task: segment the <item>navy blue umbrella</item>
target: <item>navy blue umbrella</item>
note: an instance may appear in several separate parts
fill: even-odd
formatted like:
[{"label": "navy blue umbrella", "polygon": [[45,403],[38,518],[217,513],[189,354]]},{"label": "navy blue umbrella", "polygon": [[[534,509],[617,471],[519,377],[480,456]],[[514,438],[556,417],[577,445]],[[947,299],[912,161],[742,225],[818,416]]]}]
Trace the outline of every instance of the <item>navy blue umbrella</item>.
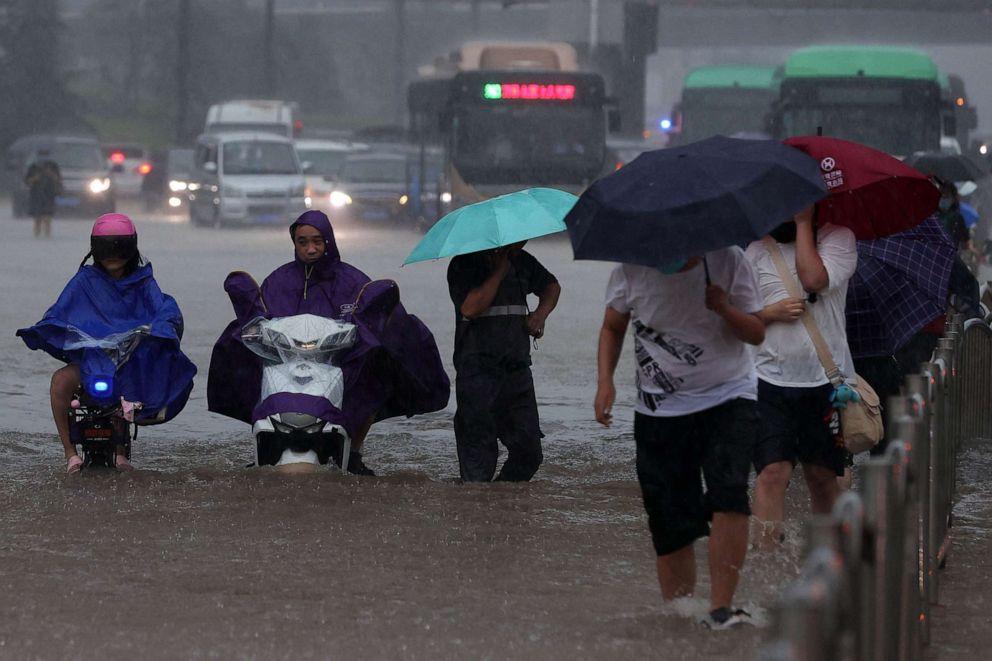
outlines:
[{"label": "navy blue umbrella", "polygon": [[818,165],[811,157],[778,141],[737,139],[718,136],[676,148],[645,152],[614,173],[600,179],[587,189],[565,219],[575,258],[611,261],[656,266],[733,245],[742,245],[759,238],[827,194]]},{"label": "navy blue umbrella", "polygon": [[958,251],[935,215],[909,230],[875,240],[858,241],[858,266],[849,282],[846,305],[846,321],[848,341],[853,355],[858,358],[893,354],[924,326],[946,310],[950,275]]}]

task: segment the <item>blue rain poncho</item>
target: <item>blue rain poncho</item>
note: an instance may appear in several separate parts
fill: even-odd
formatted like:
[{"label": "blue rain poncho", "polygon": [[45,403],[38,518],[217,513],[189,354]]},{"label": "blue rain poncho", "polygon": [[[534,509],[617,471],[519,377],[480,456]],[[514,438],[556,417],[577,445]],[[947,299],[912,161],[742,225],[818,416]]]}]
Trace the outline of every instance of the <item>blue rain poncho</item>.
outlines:
[{"label": "blue rain poncho", "polygon": [[[67,284],[56,302],[36,325],[16,331],[29,348],[43,350],[59,360],[79,365],[83,381],[95,375],[112,377],[112,391],[107,393],[106,402],[124,400],[143,404],[135,419],[146,424],[169,421],[182,410],[189,396],[196,367],[179,349],[184,320],[175,300],[161,291],[153,276],[151,263],[145,262],[129,275],[116,281],[97,266],[83,266]],[[140,327],[144,335],[122,365],[115,364],[119,343]]]}]

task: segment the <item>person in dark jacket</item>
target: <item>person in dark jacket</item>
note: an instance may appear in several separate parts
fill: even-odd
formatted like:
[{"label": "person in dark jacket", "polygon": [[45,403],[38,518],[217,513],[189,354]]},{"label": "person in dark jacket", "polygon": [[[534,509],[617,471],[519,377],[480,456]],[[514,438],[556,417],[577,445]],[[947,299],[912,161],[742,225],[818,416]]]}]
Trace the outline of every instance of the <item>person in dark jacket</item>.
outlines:
[{"label": "person in dark jacket", "polygon": [[60,172],[58,166],[52,160],[43,160],[31,164],[27,171],[24,181],[29,190],[28,197],[28,214],[34,218],[34,236],[39,237],[43,235],[47,238],[51,236],[51,222],[55,211],[56,199],[62,188]]},{"label": "person in dark jacket", "polygon": [[[557,304],[561,289],[555,277],[530,254],[522,250],[524,241],[510,246],[455,257],[450,263],[447,275],[450,295],[455,307],[456,321],[454,356],[457,407],[454,426],[461,478],[466,481],[491,481],[495,475],[500,441],[507,449],[508,454],[496,480],[527,481],[533,477],[543,460],[538,412],[531,371],[530,340],[543,337],[546,320]],[[527,303],[527,294],[536,294],[539,300],[537,308],[530,312]]]}]

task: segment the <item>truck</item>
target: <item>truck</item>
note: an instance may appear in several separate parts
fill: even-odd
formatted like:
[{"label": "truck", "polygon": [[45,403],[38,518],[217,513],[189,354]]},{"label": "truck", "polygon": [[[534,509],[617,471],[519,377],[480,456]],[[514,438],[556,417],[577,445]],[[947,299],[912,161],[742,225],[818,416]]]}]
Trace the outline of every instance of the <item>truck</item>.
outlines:
[{"label": "truck", "polygon": [[204,133],[237,132],[257,132],[272,133],[289,138],[298,137],[304,125],[298,116],[299,113],[297,103],[278,100],[258,100],[244,99],[227,101],[210,106],[206,116]]}]

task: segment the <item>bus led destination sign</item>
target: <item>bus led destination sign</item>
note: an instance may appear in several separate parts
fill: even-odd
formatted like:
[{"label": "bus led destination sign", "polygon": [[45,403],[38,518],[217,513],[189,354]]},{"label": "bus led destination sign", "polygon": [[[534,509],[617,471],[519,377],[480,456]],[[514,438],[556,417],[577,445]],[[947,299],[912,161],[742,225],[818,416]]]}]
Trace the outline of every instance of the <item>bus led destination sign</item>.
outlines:
[{"label": "bus led destination sign", "polygon": [[489,100],[535,100],[570,101],[575,99],[575,85],[567,84],[504,83],[484,83],[483,88],[483,98]]}]

